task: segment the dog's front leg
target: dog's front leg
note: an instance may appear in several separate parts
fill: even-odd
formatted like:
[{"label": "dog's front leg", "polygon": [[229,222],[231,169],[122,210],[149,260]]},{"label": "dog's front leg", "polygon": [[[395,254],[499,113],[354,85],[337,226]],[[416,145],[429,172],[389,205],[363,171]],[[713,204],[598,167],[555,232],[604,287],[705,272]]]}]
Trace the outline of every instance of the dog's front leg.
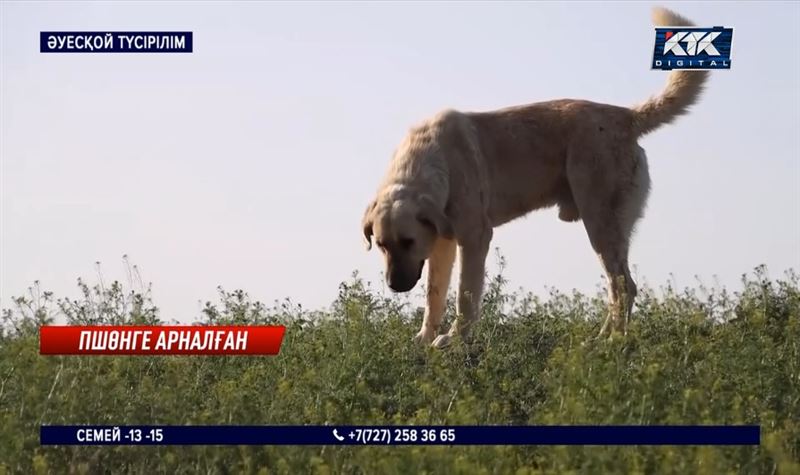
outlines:
[{"label": "dog's front leg", "polygon": [[446,309],[447,295],[456,253],[456,241],[440,238],[435,241],[433,250],[428,260],[427,295],[427,302],[422,327],[418,334],[413,338],[414,342],[421,344],[430,344],[437,335]]},{"label": "dog's front leg", "polygon": [[468,339],[474,326],[480,317],[481,303],[485,275],[485,263],[488,253],[492,236],[492,229],[488,227],[477,233],[473,238],[460,243],[459,248],[461,268],[457,304],[457,314],[456,319],[447,334],[440,335],[434,340],[432,345],[437,348],[442,348],[448,346],[456,335],[464,340]]}]

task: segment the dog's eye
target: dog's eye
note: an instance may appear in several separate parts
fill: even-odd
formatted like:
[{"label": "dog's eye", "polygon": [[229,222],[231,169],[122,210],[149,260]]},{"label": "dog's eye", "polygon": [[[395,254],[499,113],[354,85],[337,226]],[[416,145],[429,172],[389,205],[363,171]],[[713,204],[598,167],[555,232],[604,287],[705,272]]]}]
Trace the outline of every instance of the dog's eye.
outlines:
[{"label": "dog's eye", "polygon": [[406,250],[410,249],[414,244],[414,240],[411,238],[401,238],[399,241],[401,247]]}]

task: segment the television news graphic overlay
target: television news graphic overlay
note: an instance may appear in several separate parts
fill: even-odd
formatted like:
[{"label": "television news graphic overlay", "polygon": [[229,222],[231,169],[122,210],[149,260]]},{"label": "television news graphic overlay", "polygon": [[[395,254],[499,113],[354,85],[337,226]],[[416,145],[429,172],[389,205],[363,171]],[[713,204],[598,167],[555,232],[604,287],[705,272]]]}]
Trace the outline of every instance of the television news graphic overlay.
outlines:
[{"label": "television news graphic overlay", "polygon": [[708,28],[686,27],[660,27],[655,29],[656,33],[652,69],[665,70],[681,69],[692,70],[709,70],[730,69],[733,29],[719,26]]},{"label": "television news graphic overlay", "polygon": [[285,326],[48,326],[40,326],[40,355],[278,355],[285,332]]},{"label": "television news graphic overlay", "polygon": [[40,36],[40,53],[193,53],[193,36],[192,31],[158,32],[65,32],[41,31]]},{"label": "television news graphic overlay", "polygon": [[760,426],[733,426],[64,426],[42,425],[40,429],[40,445],[47,445],[455,445],[760,445]]}]

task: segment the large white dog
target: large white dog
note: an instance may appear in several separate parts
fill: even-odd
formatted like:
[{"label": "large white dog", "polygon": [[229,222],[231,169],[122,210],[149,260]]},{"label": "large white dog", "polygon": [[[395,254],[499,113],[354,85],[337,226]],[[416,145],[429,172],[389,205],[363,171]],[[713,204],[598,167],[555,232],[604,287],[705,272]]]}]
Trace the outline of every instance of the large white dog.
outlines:
[{"label": "large white dog", "polygon": [[[494,228],[542,207],[559,206],[559,218],[567,222],[582,220],[594,250],[599,256],[609,281],[609,311],[600,335],[613,331],[624,332],[637,290],[629,271],[628,258],[629,244],[634,225],[643,213],[650,182],[645,152],[637,143],[638,138],[684,113],[698,99],[708,72],[678,70],[670,72],[664,91],[635,107],[622,107],[581,100],[564,99],[478,113],[446,111],[412,129],[396,151],[384,181],[363,216],[363,232],[370,249],[373,238],[385,257],[385,277],[390,288],[398,292],[410,291],[420,278],[424,264],[428,260],[427,303],[423,325],[415,340],[442,348],[455,336],[466,337],[479,317],[486,259]],[[457,247],[460,255],[460,278],[457,299],[457,319],[446,334],[438,334],[446,306],[446,298]],[[654,10],[654,23],[661,26],[692,26],[690,21],[666,9]]]}]

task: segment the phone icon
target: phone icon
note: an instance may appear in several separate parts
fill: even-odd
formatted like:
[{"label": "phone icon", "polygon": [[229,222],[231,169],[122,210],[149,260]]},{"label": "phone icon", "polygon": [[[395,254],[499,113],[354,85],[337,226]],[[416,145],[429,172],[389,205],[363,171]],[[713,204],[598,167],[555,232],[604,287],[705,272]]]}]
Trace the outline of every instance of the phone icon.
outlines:
[{"label": "phone icon", "polygon": [[337,429],[334,428],[332,432],[333,432],[333,436],[339,441],[343,441],[345,438],[341,436],[337,433]]}]

